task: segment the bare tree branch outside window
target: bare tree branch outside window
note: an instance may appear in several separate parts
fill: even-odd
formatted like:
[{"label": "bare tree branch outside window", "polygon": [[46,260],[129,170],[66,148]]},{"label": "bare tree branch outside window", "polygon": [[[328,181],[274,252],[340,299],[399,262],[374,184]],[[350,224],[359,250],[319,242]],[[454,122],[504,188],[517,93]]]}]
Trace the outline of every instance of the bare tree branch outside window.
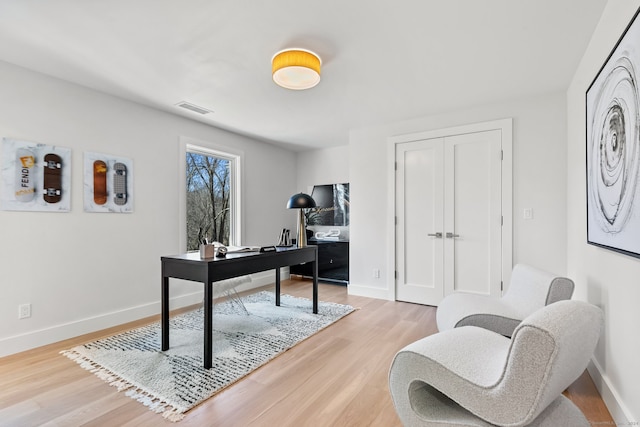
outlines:
[{"label": "bare tree branch outside window", "polygon": [[229,246],[230,226],[230,195],[231,187],[230,160],[193,152],[186,152],[187,212],[187,250],[197,250],[205,237],[210,241],[216,241]]}]

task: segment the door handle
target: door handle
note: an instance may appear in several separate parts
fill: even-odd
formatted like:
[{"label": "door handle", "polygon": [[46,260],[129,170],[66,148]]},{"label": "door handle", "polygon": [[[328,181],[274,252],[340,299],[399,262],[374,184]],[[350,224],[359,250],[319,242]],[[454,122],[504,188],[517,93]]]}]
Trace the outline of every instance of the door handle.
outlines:
[{"label": "door handle", "polygon": [[443,235],[442,232],[438,232],[434,233],[430,233],[427,235],[431,237],[442,238]]},{"label": "door handle", "polygon": [[457,234],[453,234],[452,232],[447,232],[446,235],[447,238],[454,238],[461,237]]}]

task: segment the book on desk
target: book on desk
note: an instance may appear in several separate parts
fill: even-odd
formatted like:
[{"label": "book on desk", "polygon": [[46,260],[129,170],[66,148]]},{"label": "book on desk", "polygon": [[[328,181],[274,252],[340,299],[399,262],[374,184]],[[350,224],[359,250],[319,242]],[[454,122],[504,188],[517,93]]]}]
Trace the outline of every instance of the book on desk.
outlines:
[{"label": "book on desk", "polygon": [[276,246],[227,246],[227,253],[231,254],[234,253],[261,252],[259,253],[270,252],[276,252]]}]

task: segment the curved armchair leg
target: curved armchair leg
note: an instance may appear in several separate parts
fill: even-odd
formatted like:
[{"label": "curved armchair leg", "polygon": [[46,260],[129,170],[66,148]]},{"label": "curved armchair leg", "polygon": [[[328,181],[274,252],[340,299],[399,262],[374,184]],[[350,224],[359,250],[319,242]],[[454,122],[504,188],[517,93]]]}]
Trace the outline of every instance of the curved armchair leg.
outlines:
[{"label": "curved armchair leg", "polygon": [[[390,387],[396,411],[405,427],[492,427],[496,425],[488,423],[469,412],[428,384],[417,381],[408,383],[410,376],[403,373],[401,368],[392,369],[390,376]],[[590,424],[579,409],[568,399],[561,395],[555,400],[532,422],[526,427],[590,427]]]},{"label": "curved armchair leg", "polygon": [[[404,427],[426,426],[431,427],[492,427],[496,425],[487,422],[473,414],[433,387],[418,378],[417,372],[424,368],[427,363],[418,363],[415,353],[409,359],[402,357],[400,363],[393,362],[389,374],[389,385],[395,409]],[[530,423],[524,425],[532,427],[590,427],[590,424],[579,409],[566,397],[560,395],[542,412]],[[509,427],[516,427],[521,424],[510,424]],[[405,363],[412,359],[414,363]]]}]

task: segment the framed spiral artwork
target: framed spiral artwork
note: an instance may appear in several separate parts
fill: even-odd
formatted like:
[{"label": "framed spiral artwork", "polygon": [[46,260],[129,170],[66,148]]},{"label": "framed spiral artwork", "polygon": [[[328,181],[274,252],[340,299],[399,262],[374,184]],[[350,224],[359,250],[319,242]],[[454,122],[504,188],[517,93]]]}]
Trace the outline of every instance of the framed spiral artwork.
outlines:
[{"label": "framed spiral artwork", "polygon": [[639,8],[586,92],[587,211],[587,239],[588,243],[640,258],[640,91],[638,83],[640,68],[640,22],[638,18]]}]

